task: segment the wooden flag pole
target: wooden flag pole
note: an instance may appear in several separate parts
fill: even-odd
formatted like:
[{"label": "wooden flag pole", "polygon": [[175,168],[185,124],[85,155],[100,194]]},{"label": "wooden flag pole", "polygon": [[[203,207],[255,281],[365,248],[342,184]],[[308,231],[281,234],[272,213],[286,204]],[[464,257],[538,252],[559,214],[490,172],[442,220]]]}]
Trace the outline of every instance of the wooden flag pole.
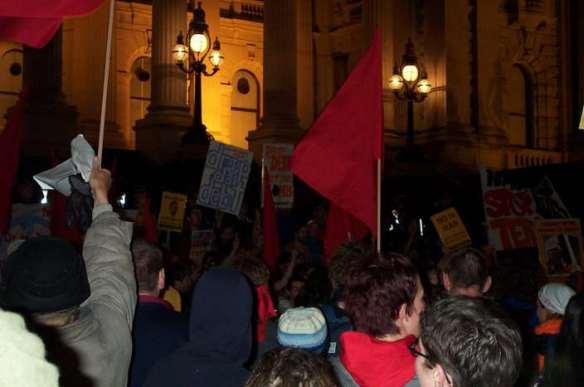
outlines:
[{"label": "wooden flag pole", "polygon": [[110,68],[113,25],[114,21],[115,0],[110,0],[110,1],[107,36],[105,64],[104,69],[104,79],[102,93],[101,113],[99,130],[98,151],[97,155],[100,169],[102,158],[105,123],[106,108],[108,91]]},{"label": "wooden flag pole", "polygon": [[382,236],[381,229],[381,179],[381,157],[377,161],[377,250],[378,254],[381,254],[381,234]]}]

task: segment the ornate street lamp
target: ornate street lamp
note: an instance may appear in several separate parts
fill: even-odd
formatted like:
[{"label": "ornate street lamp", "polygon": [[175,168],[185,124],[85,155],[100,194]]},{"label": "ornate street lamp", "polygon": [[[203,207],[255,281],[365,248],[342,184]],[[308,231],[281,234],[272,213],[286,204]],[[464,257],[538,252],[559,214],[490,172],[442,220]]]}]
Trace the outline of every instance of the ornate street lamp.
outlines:
[{"label": "ornate street lamp", "polygon": [[[208,28],[205,19],[205,13],[201,6],[201,2],[198,2],[198,6],[193,11],[193,18],[189,24],[189,28],[186,37],[180,32],[177,38],[177,43],[172,52],[175,62],[182,71],[188,74],[195,73],[194,110],[194,121],[193,126],[189,132],[182,137],[182,144],[191,144],[208,143],[210,137],[206,131],[206,127],[202,122],[202,108],[201,75],[212,76],[219,71],[219,68],[223,61],[223,56],[220,50],[220,42],[216,36],[212,46],[209,44],[211,40]],[[213,69],[208,73],[205,61],[207,57]]]},{"label": "ornate street lamp", "polygon": [[408,147],[414,146],[414,110],[413,106],[414,102],[422,102],[432,90],[432,86],[427,77],[426,71],[418,63],[413,44],[409,38],[405,47],[406,50],[403,56],[401,66],[395,65],[392,76],[388,84],[396,97],[401,100],[407,100],[408,123],[406,143]]}]

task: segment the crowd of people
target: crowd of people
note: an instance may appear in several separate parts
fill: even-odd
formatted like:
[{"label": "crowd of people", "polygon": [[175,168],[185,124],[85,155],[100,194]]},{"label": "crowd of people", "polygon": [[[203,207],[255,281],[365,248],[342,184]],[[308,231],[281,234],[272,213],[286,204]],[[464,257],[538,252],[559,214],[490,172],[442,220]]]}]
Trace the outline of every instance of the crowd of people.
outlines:
[{"label": "crowd of people", "polygon": [[300,225],[284,242],[276,267],[270,270],[262,258],[262,232],[255,219],[238,219],[193,206],[188,208],[183,232],[164,247],[142,227],[135,228],[118,216],[107,197],[112,181],[108,171],[95,166],[90,181],[94,204],[91,223],[80,251],[61,238],[43,237],[13,242],[2,265],[0,327],[0,386],[135,386],[284,386],[357,386],[368,387],[419,386],[584,386],[584,317],[584,295],[563,283],[544,283],[530,301],[507,293],[505,300],[492,290],[499,284],[483,252],[470,247],[447,253],[432,268],[422,267],[401,252],[376,252],[370,239],[345,243],[326,259],[322,243],[326,214],[320,207],[309,221]]}]

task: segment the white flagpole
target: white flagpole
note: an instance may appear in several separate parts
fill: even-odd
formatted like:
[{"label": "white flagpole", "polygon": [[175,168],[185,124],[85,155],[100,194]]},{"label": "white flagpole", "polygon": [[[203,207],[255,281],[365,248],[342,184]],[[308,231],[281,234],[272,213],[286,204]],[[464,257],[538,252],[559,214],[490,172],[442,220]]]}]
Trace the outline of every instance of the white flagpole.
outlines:
[{"label": "white flagpole", "polygon": [[381,254],[381,197],[381,157],[377,161],[377,250],[378,254]]},{"label": "white flagpole", "polygon": [[99,129],[98,152],[98,156],[100,167],[102,158],[105,122],[106,107],[108,91],[110,69],[111,57],[112,35],[114,19],[114,13],[116,0],[110,0],[109,14],[106,47],[106,53],[104,71],[104,78],[102,94],[101,112]]}]

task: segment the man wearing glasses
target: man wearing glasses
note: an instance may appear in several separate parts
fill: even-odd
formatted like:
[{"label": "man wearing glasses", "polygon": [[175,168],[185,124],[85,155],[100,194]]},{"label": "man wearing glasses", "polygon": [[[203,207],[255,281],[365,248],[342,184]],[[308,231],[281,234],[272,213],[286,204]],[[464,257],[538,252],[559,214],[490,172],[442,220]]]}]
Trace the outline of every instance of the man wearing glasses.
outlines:
[{"label": "man wearing glasses", "polygon": [[426,310],[421,319],[421,334],[418,340],[410,345],[409,350],[416,358],[416,372],[421,386],[481,387],[488,386],[511,387],[519,375],[521,367],[521,337],[513,322],[488,301],[463,297],[450,297],[439,301]]}]

